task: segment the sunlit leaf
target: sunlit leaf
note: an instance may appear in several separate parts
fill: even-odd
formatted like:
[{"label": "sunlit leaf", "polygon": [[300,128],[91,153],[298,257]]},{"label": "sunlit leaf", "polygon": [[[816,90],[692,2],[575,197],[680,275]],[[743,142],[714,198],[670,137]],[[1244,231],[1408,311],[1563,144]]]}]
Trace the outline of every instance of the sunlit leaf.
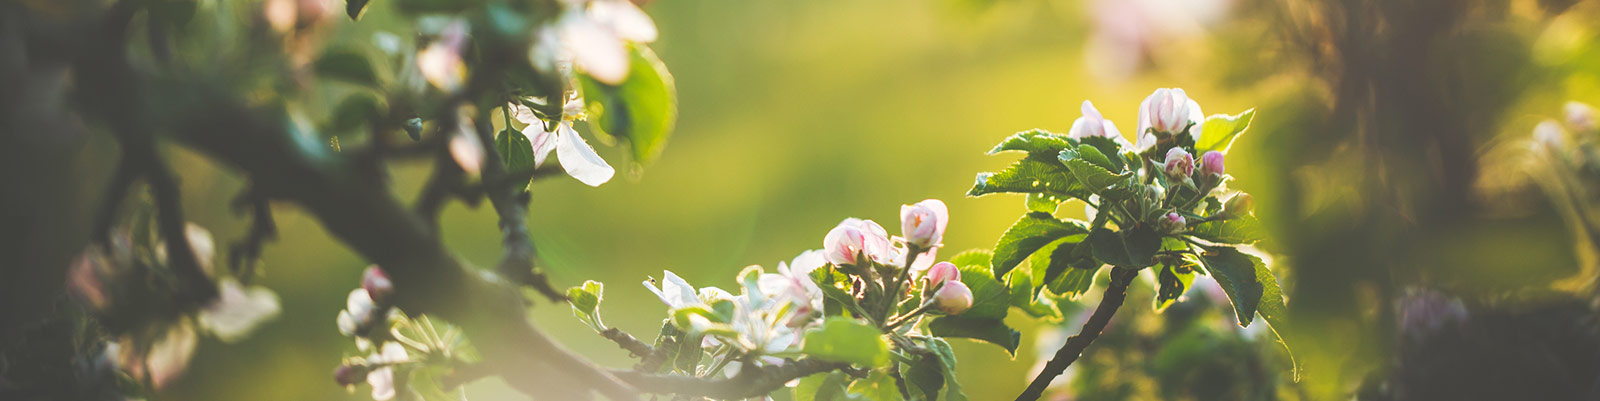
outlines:
[{"label": "sunlit leaf", "polygon": [[1020,341],[1020,332],[1006,326],[1002,319],[969,317],[964,315],[945,316],[934,319],[929,323],[930,333],[936,336],[951,338],[965,338],[982,341],[997,345],[1005,349],[1009,354],[1014,355]]},{"label": "sunlit leaf", "polygon": [[1203,123],[1201,133],[1195,145],[1197,156],[1206,152],[1214,150],[1225,152],[1230,148],[1235,139],[1249,127],[1254,115],[1254,108],[1232,116],[1218,114],[1208,117]]},{"label": "sunlit leaf", "polygon": [[800,351],[809,356],[820,360],[849,363],[854,365],[874,367],[886,365],[890,359],[888,345],[877,329],[854,319],[837,317],[828,318],[820,327],[806,331]]},{"label": "sunlit leaf", "polygon": [[672,131],[677,115],[677,95],[673,79],[663,63],[648,47],[636,44],[630,46],[630,69],[626,80],[615,86],[605,84],[586,76],[580,76],[590,126],[602,134],[623,138],[631,144],[633,160],[641,165],[650,163],[661,153]]}]

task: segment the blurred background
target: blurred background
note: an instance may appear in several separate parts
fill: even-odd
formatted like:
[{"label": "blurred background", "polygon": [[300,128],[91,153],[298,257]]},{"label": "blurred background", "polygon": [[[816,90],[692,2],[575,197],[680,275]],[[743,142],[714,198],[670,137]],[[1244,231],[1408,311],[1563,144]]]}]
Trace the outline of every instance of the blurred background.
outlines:
[{"label": "blurred background", "polygon": [[[1286,353],[1257,327],[1236,328],[1226,304],[1201,281],[1180,304],[1160,315],[1149,313],[1149,282],[1139,283],[1112,327],[1063,378],[1052,399],[1600,399],[1600,338],[1594,302],[1593,184],[1588,128],[1567,118],[1567,101],[1600,103],[1600,44],[1594,43],[1600,8],[1595,2],[1432,0],[1390,1],[1123,0],[747,1],[659,0],[643,5],[662,32],[653,46],[676,78],[681,115],[667,151],[646,169],[594,189],[561,175],[535,183],[529,222],[544,267],[563,288],[590,279],[609,284],[602,310],[608,324],[644,337],[656,332],[667,308],[637,283],[671,270],[697,286],[732,287],[734,274],[751,263],[771,268],[807,249],[819,248],[825,232],[847,216],[894,224],[900,205],[937,197],[951,208],[945,255],[990,246],[1022,212],[1022,196],[963,197],[977,172],[1001,170],[1013,158],[984,155],[1006,135],[1036,127],[1065,133],[1087,99],[1127,134],[1135,129],[1139,102],[1157,87],[1182,87],[1209,115],[1256,109],[1256,121],[1228,155],[1234,187],[1252,193],[1272,239],[1262,244],[1288,294],[1292,325],[1284,333],[1303,369],[1297,383]],[[235,345],[204,338],[186,374],[157,398],[172,400],[370,400],[364,390],[349,394],[329,377],[341,357],[357,352],[333,321],[366,264],[291,204],[273,207],[281,235],[266,248],[258,284],[275,289],[283,304],[280,316]],[[1038,362],[1078,328],[1075,312],[1098,302],[1093,294],[1066,309],[1066,322],[1042,322],[1013,314],[1008,323],[1025,333],[1016,357],[993,345],[955,340],[961,383],[974,400],[1008,399],[1024,388]],[[247,226],[227,206],[243,182],[201,156],[174,152],[188,216],[223,242],[242,236]],[[477,266],[493,266],[501,251],[494,210],[455,203],[444,213],[443,228],[450,249]],[[613,368],[631,365],[627,354],[580,323],[566,306],[540,303],[529,311],[539,326],[575,351]],[[329,42],[371,43],[376,34],[405,28],[384,0],[375,0],[359,23],[339,18],[326,34]],[[114,164],[114,148],[100,135],[72,152],[80,194],[97,194]],[[421,163],[394,168],[397,192],[415,194],[429,170]],[[471,400],[519,399],[505,384],[492,379],[468,386]],[[1559,142],[1533,142],[1534,127],[1548,118],[1560,123]],[[609,160],[622,160],[622,149],[598,146]],[[1060,214],[1077,217],[1083,212],[1070,204]],[[68,198],[90,210],[88,196]],[[8,310],[36,307],[8,301]]]}]

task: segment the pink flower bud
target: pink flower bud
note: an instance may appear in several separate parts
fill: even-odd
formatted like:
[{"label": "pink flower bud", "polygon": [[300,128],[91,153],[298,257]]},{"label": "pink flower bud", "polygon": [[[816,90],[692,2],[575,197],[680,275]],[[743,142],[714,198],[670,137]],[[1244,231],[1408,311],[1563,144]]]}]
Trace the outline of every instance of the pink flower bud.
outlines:
[{"label": "pink flower bud", "polygon": [[365,366],[349,364],[341,364],[333,373],[336,383],[342,386],[353,386],[363,382],[367,379],[368,370]]},{"label": "pink flower bud", "polygon": [[946,282],[943,286],[934,296],[935,307],[939,310],[950,315],[959,315],[972,307],[974,300],[973,295],[970,289],[963,282],[952,280]]},{"label": "pink flower bud", "polygon": [[1213,178],[1219,177],[1225,173],[1225,166],[1224,161],[1225,157],[1223,153],[1216,151],[1208,151],[1202,157],[1200,165],[1198,168],[1202,176]]},{"label": "pink flower bud", "polygon": [[830,262],[837,265],[852,265],[860,262],[857,255],[863,255],[881,262],[885,262],[893,257],[886,230],[873,221],[853,218],[847,218],[827,234],[824,239],[824,256]]},{"label": "pink flower bud", "polygon": [[1081,105],[1082,116],[1074,121],[1068,134],[1069,138],[1104,137],[1119,138],[1121,134],[1113,122],[1104,119],[1090,101],[1086,100]]},{"label": "pink flower bud", "polygon": [[941,241],[947,224],[948,214],[946,206],[942,201],[935,199],[928,199],[912,205],[903,205],[901,211],[902,234],[905,236],[907,243],[921,249],[928,249],[939,245]]},{"label": "pink flower bud", "polygon": [[940,262],[929,268],[926,276],[927,284],[927,288],[937,288],[942,284],[949,282],[960,282],[960,271],[958,267],[949,262]]},{"label": "pink flower bud", "polygon": [[362,287],[376,304],[386,304],[389,296],[393,291],[393,284],[384,271],[378,265],[371,265],[364,271],[362,281]]},{"label": "pink flower bud", "polygon": [[1198,104],[1187,97],[1185,92],[1181,89],[1175,88],[1162,88],[1156,90],[1142,102],[1140,107],[1138,128],[1141,135],[1149,130],[1157,131],[1159,138],[1182,133],[1192,124],[1198,125],[1203,119],[1203,115]]},{"label": "pink flower bud", "polygon": [[1158,222],[1160,228],[1164,231],[1170,233],[1176,233],[1184,231],[1186,228],[1186,219],[1181,215],[1175,212],[1170,212],[1161,218]]},{"label": "pink flower bud", "polygon": [[1164,163],[1164,171],[1168,177],[1176,181],[1183,181],[1189,178],[1193,174],[1194,168],[1194,161],[1192,156],[1187,152],[1180,148],[1174,147],[1168,151]]}]

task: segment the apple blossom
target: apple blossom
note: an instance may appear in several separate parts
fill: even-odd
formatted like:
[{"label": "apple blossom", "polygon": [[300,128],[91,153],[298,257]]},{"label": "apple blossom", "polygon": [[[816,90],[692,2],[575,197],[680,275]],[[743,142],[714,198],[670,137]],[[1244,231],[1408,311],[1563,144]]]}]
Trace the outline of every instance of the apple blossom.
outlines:
[{"label": "apple blossom", "polygon": [[1068,134],[1069,138],[1102,137],[1121,138],[1121,134],[1112,121],[1104,119],[1100,112],[1095,108],[1089,100],[1085,100],[1081,106],[1082,116],[1073,122]]},{"label": "apple blossom", "polygon": [[901,227],[907,243],[921,249],[927,249],[939,246],[948,222],[948,213],[946,205],[942,201],[935,199],[927,199],[912,205],[902,205],[901,212]]},{"label": "apple blossom", "polygon": [[1589,132],[1597,130],[1597,121],[1596,110],[1588,104],[1573,101],[1565,104],[1564,108],[1564,112],[1567,125],[1577,132]]},{"label": "apple blossom", "polygon": [[372,396],[375,401],[386,401],[394,398],[396,394],[393,365],[410,361],[406,348],[399,343],[390,341],[381,346],[381,352],[368,357],[367,361],[370,365],[377,366],[367,374],[367,382],[372,388]]},{"label": "apple blossom", "polygon": [[1175,212],[1170,212],[1160,218],[1157,223],[1159,228],[1163,231],[1169,233],[1178,233],[1184,231],[1187,225],[1186,220],[1183,216]]},{"label": "apple blossom", "polygon": [[829,262],[838,265],[853,265],[858,263],[857,256],[862,255],[881,263],[889,263],[893,261],[894,255],[885,229],[873,221],[854,218],[847,218],[828,233],[824,239],[824,255]]},{"label": "apple blossom", "polygon": [[[1139,114],[1138,131],[1140,142],[1144,142],[1143,135],[1153,130],[1157,135],[1153,140],[1182,133],[1192,125],[1197,128],[1204,120],[1204,116],[1199,105],[1187,96],[1183,90],[1178,88],[1161,88],[1156,90],[1141,103]],[[1192,135],[1198,134],[1198,129],[1187,131]]]},{"label": "apple blossom", "polygon": [[1253,197],[1247,193],[1241,192],[1229,199],[1224,206],[1223,212],[1229,216],[1242,216],[1250,213],[1253,209]]},{"label": "apple blossom", "polygon": [[218,297],[198,313],[198,324],[224,342],[234,342],[241,339],[261,323],[277,316],[280,311],[279,300],[273,292],[265,287],[255,286],[245,288],[238,281],[231,278],[225,278],[218,282]]},{"label": "apple blossom", "polygon": [[763,294],[791,303],[799,308],[796,313],[803,315],[820,308],[822,299],[821,290],[809,275],[811,271],[825,264],[820,251],[809,250],[796,257],[791,263],[780,262],[776,273],[760,274],[758,281],[758,287]]},{"label": "apple blossom", "polygon": [[617,85],[627,79],[629,68],[628,43],[652,43],[659,33],[652,20],[632,2],[624,0],[592,0],[568,3],[568,9],[553,23],[540,31],[539,38],[555,38],[555,40],[542,40],[530,49],[529,56],[534,65],[547,70],[571,63],[588,75],[603,83]]},{"label": "apple blossom", "polygon": [[466,45],[468,27],[464,21],[456,20],[447,25],[436,40],[417,53],[416,58],[418,70],[427,82],[438,88],[447,92],[453,92],[459,89],[466,79],[467,69],[461,55]]},{"label": "apple blossom", "polygon": [[564,103],[562,120],[556,123],[555,130],[547,130],[545,122],[524,105],[513,104],[512,112],[518,121],[528,125],[520,131],[531,143],[534,157],[535,167],[542,166],[551,151],[555,151],[564,170],[572,177],[589,186],[598,186],[607,182],[614,176],[615,171],[579,134],[572,126],[572,121],[580,118],[583,99],[573,98]]},{"label": "apple blossom", "polygon": [[1194,172],[1195,166],[1193,156],[1181,148],[1175,147],[1168,151],[1164,160],[1164,171],[1168,177],[1175,181],[1184,181],[1190,178]]},{"label": "apple blossom", "polygon": [[960,281],[947,281],[934,296],[935,307],[939,310],[950,315],[959,315],[972,307],[974,301],[973,294],[967,285]]}]

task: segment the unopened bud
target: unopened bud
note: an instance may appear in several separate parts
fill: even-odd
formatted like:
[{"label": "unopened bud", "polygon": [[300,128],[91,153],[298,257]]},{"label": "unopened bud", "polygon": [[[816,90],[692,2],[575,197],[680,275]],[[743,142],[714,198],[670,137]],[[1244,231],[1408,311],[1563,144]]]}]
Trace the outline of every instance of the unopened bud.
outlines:
[{"label": "unopened bud", "polygon": [[333,374],[335,381],[342,386],[353,386],[365,382],[368,371],[366,366],[350,364],[343,364],[336,368]]},{"label": "unopened bud", "polygon": [[1224,207],[1223,212],[1229,216],[1243,216],[1251,213],[1253,209],[1253,197],[1246,193],[1241,192],[1228,200]]},{"label": "unopened bud", "polygon": [[902,225],[902,233],[905,237],[908,244],[923,249],[939,246],[947,224],[948,214],[946,206],[942,201],[935,199],[928,199],[912,205],[902,205],[901,213]]},{"label": "unopened bud", "polygon": [[1185,181],[1193,174],[1195,166],[1193,156],[1181,148],[1174,147],[1167,152],[1164,164],[1164,171],[1168,177],[1174,181]]},{"label": "unopened bud", "polygon": [[929,268],[926,277],[928,288],[937,288],[942,284],[949,282],[960,282],[960,271],[957,266],[949,262],[940,262]]},{"label": "unopened bud", "polygon": [[945,282],[943,286],[935,295],[935,307],[939,310],[950,315],[958,315],[970,309],[973,304],[973,295],[970,289],[962,282],[953,280]]},{"label": "unopened bud", "polygon": [[1202,157],[1201,162],[1198,168],[1201,175],[1211,179],[1219,177],[1225,173],[1224,154],[1218,151],[1208,151]]},{"label": "unopened bud", "polygon": [[362,281],[362,287],[368,294],[374,303],[382,305],[388,303],[390,294],[393,292],[393,284],[384,271],[378,265],[371,265],[364,271]]},{"label": "unopened bud", "polygon": [[1175,212],[1170,212],[1160,218],[1157,223],[1159,228],[1164,232],[1169,233],[1178,233],[1184,231],[1186,228],[1186,219],[1181,215]]}]

